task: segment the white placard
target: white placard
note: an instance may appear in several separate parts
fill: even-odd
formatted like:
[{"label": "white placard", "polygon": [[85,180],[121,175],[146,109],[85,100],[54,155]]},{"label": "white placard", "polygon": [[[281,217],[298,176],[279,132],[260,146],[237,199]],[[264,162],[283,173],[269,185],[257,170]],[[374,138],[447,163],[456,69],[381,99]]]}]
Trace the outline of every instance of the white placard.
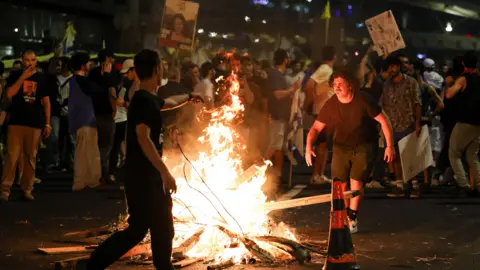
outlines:
[{"label": "white placard", "polygon": [[365,21],[365,25],[366,25],[375,46],[375,49],[380,56],[384,55],[386,52],[391,53],[398,50],[406,47],[405,43],[397,24],[395,19],[391,10],[389,10]]},{"label": "white placard", "polygon": [[430,140],[429,133],[427,125],[424,125],[421,130],[421,134],[417,137],[418,136],[414,132],[400,140],[398,144],[399,148],[399,154],[401,161],[404,178],[405,182],[406,181],[410,180],[427,168],[434,165],[432,150]]}]

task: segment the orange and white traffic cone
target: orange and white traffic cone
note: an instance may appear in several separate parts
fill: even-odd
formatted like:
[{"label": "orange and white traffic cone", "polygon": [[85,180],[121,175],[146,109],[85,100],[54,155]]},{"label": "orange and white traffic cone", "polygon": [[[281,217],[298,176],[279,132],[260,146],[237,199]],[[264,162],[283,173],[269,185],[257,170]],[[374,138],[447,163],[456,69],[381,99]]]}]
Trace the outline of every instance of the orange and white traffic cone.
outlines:
[{"label": "orange and white traffic cone", "polygon": [[342,181],[338,179],[334,179],[332,183],[332,198],[330,218],[330,227],[327,258],[323,270],[351,270],[360,269],[360,266],[355,255],[355,252],[349,226],[342,187]]}]

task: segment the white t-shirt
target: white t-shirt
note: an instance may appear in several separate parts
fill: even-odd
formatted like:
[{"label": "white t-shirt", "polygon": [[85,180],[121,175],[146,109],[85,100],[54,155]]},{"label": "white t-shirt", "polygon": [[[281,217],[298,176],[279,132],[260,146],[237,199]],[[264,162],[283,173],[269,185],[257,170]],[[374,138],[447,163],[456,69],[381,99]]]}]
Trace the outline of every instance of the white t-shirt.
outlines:
[{"label": "white t-shirt", "polygon": [[167,84],[168,83],[168,79],[162,79],[161,84],[161,86],[163,86]]},{"label": "white t-shirt", "polygon": [[[208,79],[204,79],[199,83],[197,84],[194,90],[194,92],[200,94],[206,102],[211,101],[209,102],[213,102],[214,98],[214,86],[212,82]],[[196,111],[198,112],[204,107],[204,103],[200,103],[196,104]]]},{"label": "white t-shirt", "polygon": [[436,89],[441,89],[444,80],[443,77],[436,72],[434,71],[425,71],[423,75],[425,82],[431,85]]},{"label": "white t-shirt", "polygon": [[333,73],[333,69],[327,64],[323,64],[312,74],[311,78],[316,82],[315,91],[315,97],[313,110],[313,114],[316,116],[329,98],[334,95],[334,91],[329,85],[329,79]]},{"label": "white t-shirt", "polygon": [[297,75],[293,75],[291,74],[286,76],[286,80],[287,80],[288,87],[291,87],[297,80],[301,80],[299,81],[302,82],[304,77],[305,77],[305,73],[302,71],[296,74]]},{"label": "white t-shirt", "polygon": [[[125,106],[117,106],[117,110],[114,119],[115,123],[119,123],[127,121],[127,110]],[[126,87],[122,87],[118,95],[118,98],[125,98],[126,91]]]}]

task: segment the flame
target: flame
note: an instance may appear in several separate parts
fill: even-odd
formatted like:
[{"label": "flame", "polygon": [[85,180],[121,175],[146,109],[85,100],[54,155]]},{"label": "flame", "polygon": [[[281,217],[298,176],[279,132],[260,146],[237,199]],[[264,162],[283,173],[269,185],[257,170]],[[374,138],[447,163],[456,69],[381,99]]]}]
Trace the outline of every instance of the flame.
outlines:
[{"label": "flame", "polygon": [[[296,240],[294,234],[283,224],[275,224],[268,218],[268,212],[255,206],[265,203],[267,198],[262,191],[262,187],[266,180],[265,173],[269,163],[256,166],[257,173],[252,179],[240,180],[243,172],[242,159],[247,150],[242,136],[236,129],[245,109],[241,99],[240,85],[236,74],[232,73],[226,80],[230,86],[228,90],[229,102],[211,113],[211,117],[202,137],[198,138],[199,149],[204,149],[195,157],[191,157],[191,165],[184,160],[180,161],[172,158],[165,159],[177,181],[178,190],[174,197],[173,215],[176,221],[175,226],[176,236],[174,240],[174,247],[179,245],[201,228],[205,228],[199,242],[186,253],[189,258],[206,258],[222,261],[231,259],[238,264],[242,259],[252,257],[248,250],[240,243],[236,247],[232,247],[232,239],[224,233],[218,229],[217,225],[221,225],[238,235],[252,237],[266,235],[274,235]],[[257,244],[275,254],[279,251],[264,243]]]}]

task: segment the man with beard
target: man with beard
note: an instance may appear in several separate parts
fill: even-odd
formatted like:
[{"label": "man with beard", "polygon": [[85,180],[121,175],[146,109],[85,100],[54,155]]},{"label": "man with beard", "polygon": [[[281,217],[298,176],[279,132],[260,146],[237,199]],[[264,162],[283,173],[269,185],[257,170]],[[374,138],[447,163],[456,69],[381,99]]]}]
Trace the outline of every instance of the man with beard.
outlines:
[{"label": "man with beard", "polygon": [[23,53],[22,58],[25,69],[12,72],[7,80],[6,98],[11,99],[11,104],[9,108],[10,116],[7,134],[7,157],[4,164],[1,187],[0,201],[8,201],[10,191],[16,172],[17,164],[22,164],[23,172],[20,180],[21,188],[23,192],[23,198],[32,202],[34,198],[32,194],[35,176],[36,160],[41,134],[45,140],[49,137],[52,129],[50,125],[50,100],[45,87],[45,81],[44,74],[38,71],[37,64],[37,58],[34,51],[29,50]]},{"label": "man with beard", "polygon": [[[391,123],[385,113],[370,95],[360,91],[358,79],[351,72],[344,70],[333,74],[330,80],[336,95],[329,99],[322,108],[317,119],[308,134],[305,158],[308,166],[312,166],[312,158],[315,154],[312,148],[313,143],[320,132],[329,125],[335,133],[332,166],[332,178],[343,181],[342,189],[344,193],[349,180],[351,190],[361,190],[364,182],[367,181],[376,159],[378,139],[378,134],[375,120],[379,123],[387,141],[387,145],[384,157],[385,161],[390,162],[394,159],[395,151],[393,144]],[[345,201],[351,233],[355,233],[359,230],[357,216],[360,197],[356,197]]]},{"label": "man with beard", "polygon": [[100,270],[108,267],[144,239],[145,235],[150,231],[153,262],[156,269],[173,270],[171,260],[174,232],[171,194],[177,191],[175,179],[171,174],[162,159],[163,147],[162,120],[161,111],[180,107],[190,100],[197,101],[202,99],[195,93],[179,95],[163,99],[157,97],[157,90],[163,77],[159,56],[154,50],[144,50],[135,56],[134,64],[137,75],[141,82],[140,89],[134,95],[131,101],[128,113],[127,136],[127,154],[124,179],[129,215],[127,228],[114,234],[100,245],[92,254],[87,266],[87,270]]},{"label": "man with beard", "polygon": [[[421,131],[421,127],[422,105],[419,85],[415,79],[407,74],[403,74],[402,70],[408,71],[408,67],[409,63],[408,58],[401,56],[397,56],[391,55],[387,60],[390,79],[386,81],[382,95],[380,99],[380,105],[388,116],[392,124],[393,130],[393,136],[396,148],[398,153],[398,142],[403,138],[414,132],[419,136]],[[402,170],[400,157],[394,160],[394,167],[396,179],[392,192],[387,195],[390,197],[400,197],[404,196],[404,185],[408,187],[412,184],[412,188],[410,198],[418,198],[420,195],[420,189],[416,179],[404,179]]]}]

